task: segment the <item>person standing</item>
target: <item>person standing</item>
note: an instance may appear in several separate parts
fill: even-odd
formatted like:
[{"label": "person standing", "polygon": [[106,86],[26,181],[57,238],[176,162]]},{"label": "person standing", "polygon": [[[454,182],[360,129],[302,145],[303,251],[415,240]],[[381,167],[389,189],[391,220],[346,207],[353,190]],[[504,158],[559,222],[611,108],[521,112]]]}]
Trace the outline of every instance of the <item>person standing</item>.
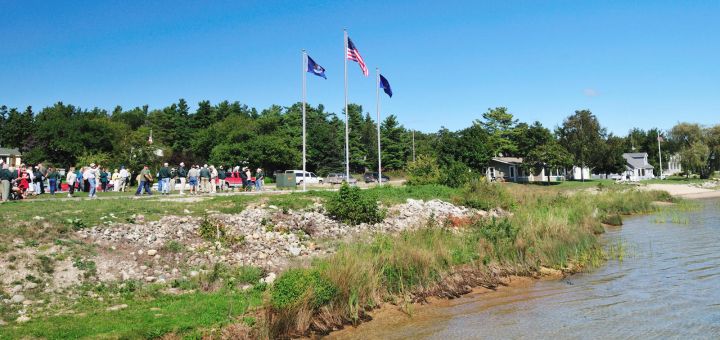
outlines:
[{"label": "person standing", "polygon": [[37,170],[37,166],[34,166],[30,165],[29,167],[25,169],[25,173],[27,174],[28,180],[28,189],[27,191],[33,193],[31,194],[35,195],[39,194],[39,179],[37,178],[39,175],[39,171]]},{"label": "person standing", "polygon": [[68,185],[68,197],[72,198],[75,190],[75,189],[77,178],[76,172],[74,167],[70,167],[67,173],[66,178],[66,182]]},{"label": "person standing", "polygon": [[245,167],[246,176],[247,180],[247,191],[252,191],[252,175],[250,170],[249,167]]},{"label": "person standing", "polygon": [[221,192],[224,191],[224,190],[226,186],[226,180],[225,182],[226,177],[226,173],[222,166],[220,166],[218,171],[218,175],[217,175],[219,182],[219,188]]},{"label": "person standing", "polygon": [[161,187],[159,190],[160,191],[162,195],[168,195],[169,193],[169,183],[171,175],[170,171],[168,167],[168,163],[164,163],[158,173],[158,178],[159,182],[158,182]]},{"label": "person standing", "polygon": [[217,182],[218,176],[218,172],[214,165],[211,165],[209,169],[210,171],[211,176],[210,183],[210,192],[212,193],[216,193]]},{"label": "person standing", "polygon": [[126,188],[129,184],[129,179],[130,175],[127,169],[123,166],[122,165],[119,173],[120,181],[120,191],[124,192]]},{"label": "person standing", "polygon": [[210,171],[208,168],[206,163],[200,170],[199,172],[200,180],[200,191],[205,193],[209,193],[210,191],[209,183],[211,175]]},{"label": "person standing", "polygon": [[0,202],[4,202],[8,201],[11,187],[10,182],[13,178],[12,174],[9,170],[8,164],[3,163],[0,172]]},{"label": "person standing", "polygon": [[106,192],[107,190],[109,179],[109,175],[106,168],[100,168],[99,174],[99,178],[101,185],[102,192]]},{"label": "person standing", "polygon": [[86,191],[84,190],[85,184],[85,182],[83,178],[83,174],[86,168],[82,167],[76,170],[76,179],[78,183],[78,190],[81,191]]},{"label": "person standing", "polygon": [[242,168],[240,172],[239,171],[239,176],[241,180],[242,187],[242,191],[246,191],[247,190],[248,182],[248,177],[246,172],[246,168]]},{"label": "person standing", "polygon": [[139,185],[135,196],[139,196],[144,189],[145,193],[152,196],[151,189],[151,185],[153,178],[148,166],[146,164],[138,176]]},{"label": "person standing", "polygon": [[177,177],[178,177],[177,173],[177,169],[174,167],[173,166],[170,170],[170,176],[171,176],[169,184],[169,189],[170,193],[174,192],[177,181]]},{"label": "person standing", "polygon": [[23,165],[18,171],[18,175],[17,179],[21,197],[26,199],[28,189],[31,187],[32,183],[30,179],[30,176],[28,172],[32,173],[32,169],[28,169]]},{"label": "person standing", "polygon": [[261,168],[257,168],[256,172],[255,181],[255,187],[258,192],[262,191],[264,182],[265,175],[263,170]]},{"label": "person standing", "polygon": [[[45,179],[47,178],[48,170],[42,163],[38,163],[37,169],[39,173],[39,190],[37,191],[40,195],[45,193]],[[38,177],[38,175],[36,172],[36,177]]]},{"label": "person standing", "polygon": [[197,191],[199,172],[197,168],[197,165],[194,165],[188,172],[188,180],[190,187],[190,194],[193,195],[197,195]]},{"label": "person standing", "polygon": [[184,195],[184,191],[186,182],[186,178],[188,177],[188,173],[183,162],[181,162],[177,170],[177,175],[180,181],[180,186],[179,193],[180,195]]},{"label": "person standing", "polygon": [[97,186],[97,180],[98,174],[96,166],[94,163],[91,163],[89,167],[87,167],[83,174],[84,180],[87,180],[89,188],[88,192],[88,196],[91,200],[97,198],[96,194]]},{"label": "person standing", "polygon": [[120,177],[118,169],[115,169],[111,176],[111,182],[113,185],[113,191],[118,193],[120,185],[119,179],[120,181]]},{"label": "person standing", "polygon": [[56,190],[58,190],[58,187],[60,183],[60,176],[56,169],[52,167],[48,167],[48,172],[49,190],[51,195],[55,195]]}]

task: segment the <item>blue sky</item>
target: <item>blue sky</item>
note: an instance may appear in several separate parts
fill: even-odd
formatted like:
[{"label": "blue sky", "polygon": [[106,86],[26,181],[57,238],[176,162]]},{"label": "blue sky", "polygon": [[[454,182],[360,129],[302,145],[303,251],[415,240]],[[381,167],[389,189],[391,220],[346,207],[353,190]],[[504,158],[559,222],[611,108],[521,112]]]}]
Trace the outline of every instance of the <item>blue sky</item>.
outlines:
[{"label": "blue sky", "polygon": [[0,1],[0,104],[23,108],[30,104],[36,109],[61,101],[86,108],[99,107],[111,110],[116,104],[127,108],[147,104],[156,109],[184,98],[195,107],[199,100],[221,101],[226,99],[262,109],[272,104],[288,105],[301,99],[301,49],[306,48],[315,61],[327,69],[328,80],[308,77],[308,99],[311,104],[323,103],[329,111],[340,113],[343,106],[343,49],[342,30],[345,26],[371,70],[371,77],[364,79],[356,63],[349,63],[350,101],[358,103],[375,116],[374,68],[379,66],[394,88],[394,98],[383,97],[383,112],[396,114],[405,127],[434,132],[442,125],[454,130],[468,126],[490,107],[505,106],[522,121],[539,121],[552,128],[577,109],[591,109],[610,131],[624,135],[631,127],[669,128],[678,121],[720,124],[720,1],[232,1]]}]

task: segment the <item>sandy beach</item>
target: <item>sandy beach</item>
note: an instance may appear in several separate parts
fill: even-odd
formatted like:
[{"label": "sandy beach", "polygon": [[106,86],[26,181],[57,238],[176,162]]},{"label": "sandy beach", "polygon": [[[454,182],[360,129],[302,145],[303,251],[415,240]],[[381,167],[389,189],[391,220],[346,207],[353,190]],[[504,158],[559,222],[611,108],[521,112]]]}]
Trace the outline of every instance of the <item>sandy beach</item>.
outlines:
[{"label": "sandy beach", "polygon": [[701,188],[694,186],[686,184],[650,184],[643,187],[649,190],[663,190],[668,192],[673,196],[685,198],[690,199],[696,199],[711,198],[720,197],[720,190],[709,189],[705,188]]}]

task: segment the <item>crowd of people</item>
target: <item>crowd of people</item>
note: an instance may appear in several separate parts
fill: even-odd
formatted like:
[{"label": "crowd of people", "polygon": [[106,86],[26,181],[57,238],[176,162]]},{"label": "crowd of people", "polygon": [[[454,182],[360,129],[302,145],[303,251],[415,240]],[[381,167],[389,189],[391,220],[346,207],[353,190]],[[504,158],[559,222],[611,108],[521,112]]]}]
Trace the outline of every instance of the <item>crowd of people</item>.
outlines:
[{"label": "crowd of people", "polygon": [[[20,199],[47,193],[54,195],[59,192],[67,192],[67,197],[74,197],[76,191],[87,192],[90,199],[97,198],[97,191],[126,192],[132,184],[132,171],[123,166],[113,170],[93,164],[77,168],[60,169],[40,163],[34,166],[22,164],[16,168],[0,162],[0,202],[16,199]],[[154,174],[148,165],[143,166],[134,179],[137,184],[135,195],[152,195],[154,183],[157,179],[157,192],[165,196],[177,190],[183,196],[187,190],[191,195],[218,193],[236,187],[246,191],[262,191],[265,178],[265,172],[259,167],[253,174],[248,167],[228,167],[208,165],[194,165],[187,167],[181,162],[178,167],[171,167],[166,163]]]}]

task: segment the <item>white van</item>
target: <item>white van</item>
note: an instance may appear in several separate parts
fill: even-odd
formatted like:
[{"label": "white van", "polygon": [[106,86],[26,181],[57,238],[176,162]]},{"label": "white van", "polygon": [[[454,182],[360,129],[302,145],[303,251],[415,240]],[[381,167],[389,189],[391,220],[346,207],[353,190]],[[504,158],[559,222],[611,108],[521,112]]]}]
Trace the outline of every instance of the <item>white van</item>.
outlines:
[{"label": "white van", "polygon": [[[305,172],[305,176],[304,178],[307,184],[323,184],[323,178],[318,176],[311,172]],[[295,175],[296,180],[296,184],[302,184],[303,182],[303,171],[301,170],[286,170],[285,172],[286,174],[290,174],[294,173]]]}]

